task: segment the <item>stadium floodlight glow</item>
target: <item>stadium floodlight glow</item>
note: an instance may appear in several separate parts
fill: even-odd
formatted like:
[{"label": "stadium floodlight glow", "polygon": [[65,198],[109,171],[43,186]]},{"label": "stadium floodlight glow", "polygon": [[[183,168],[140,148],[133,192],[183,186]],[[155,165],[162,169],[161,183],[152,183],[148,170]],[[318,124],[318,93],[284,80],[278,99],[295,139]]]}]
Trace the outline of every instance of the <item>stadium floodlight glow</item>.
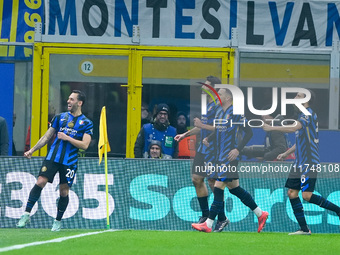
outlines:
[{"label": "stadium floodlight glow", "polygon": [[[302,112],[306,115],[311,115],[309,111],[302,105],[307,102],[311,99],[311,94],[309,90],[302,88],[291,87],[291,88],[285,87],[281,89],[281,115],[286,115],[286,107],[290,104],[294,105]],[[217,93],[216,89],[228,89],[231,93],[233,97],[233,113],[239,115],[245,115],[244,106],[244,96],[242,90],[238,87],[234,85],[226,84],[216,84],[215,88],[208,88],[213,91],[216,95]],[[248,91],[247,105],[251,113],[261,116],[265,115],[269,115],[274,112],[277,108],[278,102],[278,98],[277,94],[279,89],[275,86],[272,90],[272,97],[273,95],[272,105],[270,109],[264,110],[260,110],[256,109],[253,105],[253,88],[249,87],[247,91]],[[201,99],[201,111],[202,115],[206,115],[207,111],[206,106],[207,98],[207,94],[202,94]],[[302,93],[306,96],[303,98],[299,98],[287,99],[287,93]]]}]

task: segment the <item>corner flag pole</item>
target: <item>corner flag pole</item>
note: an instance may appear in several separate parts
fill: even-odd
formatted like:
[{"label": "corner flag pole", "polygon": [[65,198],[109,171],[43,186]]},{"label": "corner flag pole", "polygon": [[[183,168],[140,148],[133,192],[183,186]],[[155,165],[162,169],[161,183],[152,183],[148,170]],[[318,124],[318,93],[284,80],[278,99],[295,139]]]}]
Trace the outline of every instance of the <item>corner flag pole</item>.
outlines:
[{"label": "corner flag pole", "polygon": [[106,192],[106,203],[107,219],[107,229],[110,229],[109,211],[109,201],[108,197],[109,199],[108,190],[108,174],[107,157],[107,143],[105,143],[105,151],[104,155],[105,159],[105,176]]},{"label": "corner flag pole", "polygon": [[105,165],[105,171],[106,201],[107,221],[107,229],[110,229],[109,213],[109,204],[108,183],[108,171],[107,158],[107,154],[110,150],[111,152],[110,146],[108,142],[107,132],[106,117],[106,110],[105,106],[103,106],[100,117],[100,120],[99,135],[100,133],[98,145],[99,164],[99,166],[102,160],[102,156],[104,153]]}]

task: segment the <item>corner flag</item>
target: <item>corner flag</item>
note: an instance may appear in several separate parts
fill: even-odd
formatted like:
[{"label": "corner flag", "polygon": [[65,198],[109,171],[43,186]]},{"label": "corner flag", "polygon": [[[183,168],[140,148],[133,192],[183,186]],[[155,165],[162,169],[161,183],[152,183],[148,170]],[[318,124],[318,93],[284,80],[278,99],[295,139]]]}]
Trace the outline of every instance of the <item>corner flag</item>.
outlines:
[{"label": "corner flag", "polygon": [[105,156],[107,156],[107,152],[109,152],[111,151],[110,146],[108,140],[107,133],[106,114],[106,109],[104,105],[101,112],[100,121],[99,136],[100,136],[98,144],[99,166],[102,160],[102,156],[105,152]]},{"label": "corner flag", "polygon": [[106,114],[106,110],[105,105],[102,109],[100,118],[99,137],[98,148],[99,162],[99,166],[102,160],[102,156],[104,153],[105,161],[105,171],[106,201],[107,222],[107,229],[110,229],[109,210],[108,188],[108,171],[107,156],[107,152],[111,151],[110,150],[110,147],[108,141],[107,133]]}]

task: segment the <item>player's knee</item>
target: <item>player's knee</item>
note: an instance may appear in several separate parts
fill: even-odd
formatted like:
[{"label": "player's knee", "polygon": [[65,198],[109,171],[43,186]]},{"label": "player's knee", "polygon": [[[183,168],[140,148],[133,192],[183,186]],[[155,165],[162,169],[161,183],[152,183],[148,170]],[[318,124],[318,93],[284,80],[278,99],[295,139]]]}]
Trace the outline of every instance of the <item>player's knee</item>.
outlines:
[{"label": "player's knee", "polygon": [[239,180],[234,180],[231,182],[227,182],[226,185],[229,190],[235,189],[236,188],[240,186],[239,184]]},{"label": "player's knee", "polygon": [[45,177],[41,176],[39,176],[37,181],[36,184],[37,185],[42,188],[44,188],[46,185],[48,181],[49,180]]},{"label": "player's knee", "polygon": [[193,175],[192,177],[192,181],[195,187],[203,185],[204,181],[204,178],[200,176]]},{"label": "player's knee", "polygon": [[60,190],[60,196],[64,197],[68,196],[69,192],[68,190]]},{"label": "player's knee", "polygon": [[305,201],[310,201],[312,194],[311,192],[302,192],[302,196]]},{"label": "player's knee", "polygon": [[215,183],[216,181],[213,179],[208,179],[208,183],[211,190],[212,191],[214,191]]},{"label": "player's knee", "polygon": [[68,196],[69,192],[69,188],[67,184],[60,184],[59,189],[60,196],[64,197]]},{"label": "player's knee", "polygon": [[294,199],[294,198],[298,197],[298,192],[296,192],[296,191],[292,189],[288,189],[287,194],[290,199]]}]

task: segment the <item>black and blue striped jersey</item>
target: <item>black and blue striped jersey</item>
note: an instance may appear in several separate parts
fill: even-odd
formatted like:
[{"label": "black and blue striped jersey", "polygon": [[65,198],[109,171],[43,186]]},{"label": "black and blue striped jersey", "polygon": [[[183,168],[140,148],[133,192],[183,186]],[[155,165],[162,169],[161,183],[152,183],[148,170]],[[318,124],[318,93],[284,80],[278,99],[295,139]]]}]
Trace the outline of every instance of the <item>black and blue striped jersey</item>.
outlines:
[{"label": "black and blue striped jersey", "polygon": [[[75,117],[69,112],[64,112],[55,116],[51,122],[51,126],[58,132],[62,132],[71,137],[77,140],[82,140],[85,133],[86,134],[93,135],[93,123],[83,114],[79,116]],[[59,139],[56,137],[52,144],[48,153],[46,159],[65,165],[69,166],[77,163],[78,157],[78,151],[80,150],[69,142]]]},{"label": "black and blue striped jersey", "polygon": [[[237,134],[239,127],[243,127],[243,123],[244,124],[248,123],[244,116],[240,115],[233,115],[233,106],[231,105],[226,111],[220,110],[216,116],[215,126],[216,130],[217,156],[217,161],[227,165],[230,164],[228,157],[229,152],[237,147]],[[239,156],[236,160],[240,160]]]},{"label": "black and blue striped jersey", "polygon": [[[201,153],[206,155],[205,160],[207,162],[213,162],[215,159],[216,152],[214,147],[215,147],[214,141],[210,142],[210,143],[209,147],[205,146],[202,141],[212,133],[213,132],[205,129],[201,129],[200,134],[200,142],[197,151]],[[208,103],[207,108],[207,112],[206,114],[201,116],[201,122],[204,124],[212,126],[214,125],[214,120],[218,111],[223,108],[219,105],[215,104],[214,100],[210,103]]]},{"label": "black and blue striped jersey", "polygon": [[295,150],[296,154],[296,158],[294,164],[298,169],[306,170],[312,166],[310,165],[320,164],[319,151],[318,121],[316,113],[310,108],[306,108],[312,115],[307,115],[300,113],[298,120],[303,127],[295,132],[296,138],[296,146]]}]

